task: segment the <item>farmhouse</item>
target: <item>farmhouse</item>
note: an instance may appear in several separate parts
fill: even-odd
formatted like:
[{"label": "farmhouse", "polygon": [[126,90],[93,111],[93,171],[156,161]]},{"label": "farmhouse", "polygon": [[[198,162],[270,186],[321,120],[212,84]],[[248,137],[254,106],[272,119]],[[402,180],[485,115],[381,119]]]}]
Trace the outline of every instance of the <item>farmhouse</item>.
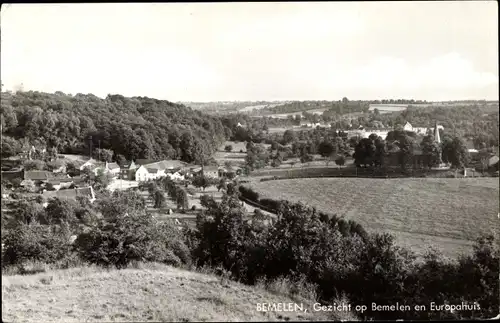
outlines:
[{"label": "farmhouse", "polygon": [[[144,181],[151,180],[167,176],[167,174],[174,174],[179,172],[186,167],[186,163],[178,160],[164,160],[146,164],[144,164],[139,167],[135,173],[135,179],[138,181]],[[180,173],[173,177],[178,177],[181,175]]]}]

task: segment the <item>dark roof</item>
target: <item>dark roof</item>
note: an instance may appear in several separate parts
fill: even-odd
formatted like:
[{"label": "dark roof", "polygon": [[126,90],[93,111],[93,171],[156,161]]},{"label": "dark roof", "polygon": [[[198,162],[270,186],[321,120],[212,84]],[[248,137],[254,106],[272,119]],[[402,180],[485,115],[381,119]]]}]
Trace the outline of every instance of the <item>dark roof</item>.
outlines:
[{"label": "dark roof", "polygon": [[158,172],[158,169],[154,168],[147,168],[147,170],[149,173],[153,173],[153,174]]},{"label": "dark roof", "polygon": [[1,174],[2,179],[11,180],[18,178],[23,178],[23,171],[21,170],[17,171],[2,171]]},{"label": "dark roof", "polygon": [[90,187],[83,187],[85,188],[64,189],[57,191],[44,191],[42,195],[48,198],[54,197],[61,198],[65,198],[76,199],[77,196],[83,196],[92,197],[92,191]]},{"label": "dark roof", "polygon": [[45,171],[26,171],[25,170],[23,179],[26,180],[28,179],[33,180],[48,180],[49,178],[53,178],[53,176],[51,172]]},{"label": "dark roof", "polygon": [[150,159],[138,159],[134,162],[138,165],[145,165],[154,163],[157,161]]}]

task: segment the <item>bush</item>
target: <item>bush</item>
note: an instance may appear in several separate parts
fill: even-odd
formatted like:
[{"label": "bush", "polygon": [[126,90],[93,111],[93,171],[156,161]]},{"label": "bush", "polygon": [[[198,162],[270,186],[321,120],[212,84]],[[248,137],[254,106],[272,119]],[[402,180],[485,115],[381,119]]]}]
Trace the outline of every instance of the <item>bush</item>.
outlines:
[{"label": "bush", "polygon": [[196,205],[193,205],[191,208],[192,211],[196,211],[197,207],[196,209]]},{"label": "bush", "polygon": [[[411,311],[372,311],[370,307],[363,314],[365,319],[453,319],[494,317],[498,312],[499,304],[498,293],[499,249],[492,237],[482,238],[477,244],[472,256],[464,257],[454,262],[446,262],[437,254],[431,253],[422,261],[417,262],[413,253],[396,245],[392,236],[388,234],[368,234],[362,226],[353,221],[340,219],[336,216],[318,212],[299,203],[281,202],[277,212],[278,216],[276,223],[272,227],[262,228],[246,221],[245,214],[235,196],[224,195],[221,203],[211,201],[205,206],[209,209],[198,216],[196,230],[189,231],[189,239],[196,265],[218,267],[231,272],[235,279],[251,284],[266,281],[269,288],[292,294],[305,294],[323,303],[327,303],[347,297],[353,305],[368,305],[373,302],[383,305],[410,305]],[[457,311],[453,313],[446,311],[413,311],[413,306],[417,304],[460,304],[464,302],[479,302],[481,309],[476,311]],[[242,195],[251,196],[251,189],[239,188]],[[267,200],[265,204],[269,205],[277,201]],[[291,285],[303,287],[290,288]]]},{"label": "bush", "polygon": [[243,197],[252,201],[257,202],[259,201],[259,194],[250,188],[243,186],[239,186],[239,190],[242,196]]},{"label": "bush", "polygon": [[28,225],[22,224],[21,225],[8,231],[3,241],[4,245],[3,252],[2,266],[13,265],[21,265],[29,261],[37,261],[47,263],[54,263],[62,259],[71,254],[71,247],[69,243],[69,233],[65,232],[58,226],[46,226],[38,224],[32,224]]},{"label": "bush", "polygon": [[151,217],[145,214],[131,214],[121,217],[117,217],[102,221],[88,232],[80,234],[74,243],[81,258],[91,263],[108,267],[113,266],[119,268],[123,268],[133,261],[141,261],[167,263],[177,265],[185,261],[187,262],[190,258],[185,255],[185,251],[182,247],[182,239],[177,229],[169,223],[156,224]]},{"label": "bush", "polygon": [[281,202],[282,201],[278,201],[271,199],[264,198],[259,200],[259,204],[276,211],[280,208]]}]

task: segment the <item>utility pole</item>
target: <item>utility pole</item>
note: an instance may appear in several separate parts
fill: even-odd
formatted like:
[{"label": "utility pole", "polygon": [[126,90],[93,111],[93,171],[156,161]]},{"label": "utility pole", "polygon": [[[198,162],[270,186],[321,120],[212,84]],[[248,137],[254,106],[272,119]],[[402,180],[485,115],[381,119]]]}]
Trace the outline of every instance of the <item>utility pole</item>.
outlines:
[{"label": "utility pole", "polygon": [[93,158],[92,157],[92,136],[89,136],[89,159]]}]

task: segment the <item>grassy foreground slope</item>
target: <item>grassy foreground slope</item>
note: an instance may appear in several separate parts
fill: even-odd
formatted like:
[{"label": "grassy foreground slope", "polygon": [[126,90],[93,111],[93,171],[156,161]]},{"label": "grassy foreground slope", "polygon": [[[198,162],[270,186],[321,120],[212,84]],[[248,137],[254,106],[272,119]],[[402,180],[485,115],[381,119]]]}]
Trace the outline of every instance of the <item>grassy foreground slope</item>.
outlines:
[{"label": "grassy foreground slope", "polygon": [[500,225],[497,215],[499,211],[499,183],[497,178],[463,179],[439,179],[435,178],[417,179],[318,178],[312,179],[297,179],[256,182],[249,185],[263,197],[288,200],[296,202],[300,201],[321,211],[332,213],[357,221],[370,231],[389,232],[394,234],[398,243],[420,253],[429,247],[434,247],[450,257],[454,257],[463,252],[470,252],[474,240],[481,234],[498,234]]},{"label": "grassy foreground slope", "polygon": [[151,264],[147,268],[137,269],[107,270],[95,267],[85,267],[50,271],[27,276],[2,276],[2,321],[14,322],[23,321],[35,322],[140,321],[245,321],[315,320],[336,319],[321,312],[313,312],[311,303],[303,303],[308,312],[257,312],[257,303],[278,303],[301,302],[282,295],[276,295],[261,288],[246,286],[235,282],[222,280],[218,277],[161,265]]}]

